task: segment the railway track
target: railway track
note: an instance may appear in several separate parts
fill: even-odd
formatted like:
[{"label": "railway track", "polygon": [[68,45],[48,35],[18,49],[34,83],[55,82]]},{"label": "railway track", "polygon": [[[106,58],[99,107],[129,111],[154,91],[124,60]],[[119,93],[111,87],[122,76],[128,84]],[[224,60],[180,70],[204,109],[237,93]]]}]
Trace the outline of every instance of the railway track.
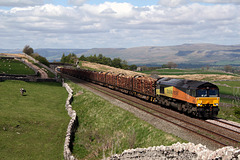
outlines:
[{"label": "railway track", "polygon": [[229,121],[222,119],[215,119],[213,120],[206,120],[207,122],[218,126],[228,130],[230,130],[234,132],[239,134],[240,137],[240,124]]},{"label": "railway track", "polygon": [[[174,125],[191,133],[201,137],[202,138],[207,139],[207,141],[210,141],[218,146],[218,148],[226,146],[229,146],[240,147],[240,135],[239,131],[236,131],[232,129],[218,125],[212,122],[202,120],[193,118],[187,116],[160,106],[157,104],[155,104],[141,100],[135,97],[127,95],[118,91],[112,90],[106,87],[105,87],[95,84],[88,82],[86,82],[83,84],[95,90],[97,90],[102,93],[115,98],[136,108],[153,116],[166,122]],[[72,80],[76,82],[79,80],[71,77]]]}]

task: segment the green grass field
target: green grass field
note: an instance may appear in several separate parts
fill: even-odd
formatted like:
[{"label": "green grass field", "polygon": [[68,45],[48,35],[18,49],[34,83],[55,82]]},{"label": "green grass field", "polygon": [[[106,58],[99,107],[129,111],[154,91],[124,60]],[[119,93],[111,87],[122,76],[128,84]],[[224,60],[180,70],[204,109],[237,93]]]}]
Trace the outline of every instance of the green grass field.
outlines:
[{"label": "green grass field", "polygon": [[110,155],[111,152],[115,153],[120,153],[125,149],[141,147],[142,148],[151,146],[170,145],[177,142],[186,142],[175,136],[166,133],[162,131],[155,128],[146,122],[137,118],[131,113],[120,108],[114,105],[100,97],[87,90],[82,88],[74,83],[69,83],[71,87],[74,91],[74,96],[79,90],[81,94],[79,96],[75,96],[72,105],[74,110],[76,110],[79,120],[79,127],[76,133],[73,151],[74,155],[79,159],[90,159],[94,160],[103,158],[103,150],[106,157]]},{"label": "green grass field", "polygon": [[233,96],[237,97],[235,99],[231,99],[221,98],[220,102],[224,102],[220,106],[219,118],[222,118],[235,121],[240,123],[240,86],[240,81],[217,81],[215,83],[220,84],[218,85],[220,92],[220,94],[231,95],[229,96]]},{"label": "green grass field", "polygon": [[146,71],[141,71],[141,73],[152,74],[152,73],[162,75],[177,75],[194,74],[211,74],[228,75],[234,75],[232,74],[223,72],[223,71],[212,70],[208,70],[192,69],[158,69],[154,70]]},{"label": "green grass field", "polygon": [[221,85],[218,85],[221,94],[232,95],[240,96],[240,81],[217,81],[214,83],[218,83]]},{"label": "green grass field", "polygon": [[0,73],[11,74],[15,74],[32,75],[36,73],[30,68],[23,63],[17,60],[7,59],[0,59]]},{"label": "green grass field", "polygon": [[[65,104],[67,97],[67,91],[58,83],[38,83],[18,81],[5,81],[0,83],[0,160],[10,160],[17,159],[15,160],[30,159],[38,160],[49,159],[57,159],[55,160],[63,159],[63,148],[67,126],[70,119],[65,109]],[[24,87],[27,91],[24,97],[20,93],[20,88]]]}]

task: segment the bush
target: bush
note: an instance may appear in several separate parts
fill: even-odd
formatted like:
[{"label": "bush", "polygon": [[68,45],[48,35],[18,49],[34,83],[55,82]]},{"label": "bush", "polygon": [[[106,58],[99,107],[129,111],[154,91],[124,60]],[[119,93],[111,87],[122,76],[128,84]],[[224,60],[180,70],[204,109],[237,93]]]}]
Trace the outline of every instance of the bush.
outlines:
[{"label": "bush", "polygon": [[235,116],[238,118],[240,118],[240,107],[236,107],[234,110]]},{"label": "bush", "polygon": [[45,66],[49,66],[49,64],[48,60],[44,57],[41,56],[37,53],[33,53],[35,54],[30,55],[41,63],[47,65]]}]

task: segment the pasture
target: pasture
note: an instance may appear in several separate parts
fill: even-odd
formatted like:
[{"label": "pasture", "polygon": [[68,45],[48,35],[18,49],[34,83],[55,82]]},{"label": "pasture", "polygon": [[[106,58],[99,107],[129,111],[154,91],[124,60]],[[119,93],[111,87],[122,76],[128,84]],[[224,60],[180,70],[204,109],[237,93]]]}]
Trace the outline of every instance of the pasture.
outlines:
[{"label": "pasture", "polygon": [[32,75],[36,73],[30,68],[23,63],[17,60],[11,59],[0,59],[0,74],[10,74],[27,75]]},{"label": "pasture", "polygon": [[[9,160],[16,159],[20,160],[21,159],[57,159],[55,160],[63,159],[63,148],[67,126],[70,119],[65,109],[65,104],[67,97],[67,91],[58,83],[38,83],[18,81],[5,81],[0,83],[0,148],[0,159]],[[24,88],[27,92],[22,96],[20,93],[20,88]]]},{"label": "pasture", "polygon": [[191,74],[189,75],[198,74],[209,74],[226,75],[232,75],[234,74],[223,72],[224,71],[212,70],[208,70],[192,69],[155,69],[157,70],[141,71],[141,73],[151,74],[152,73],[162,75],[182,75]]}]

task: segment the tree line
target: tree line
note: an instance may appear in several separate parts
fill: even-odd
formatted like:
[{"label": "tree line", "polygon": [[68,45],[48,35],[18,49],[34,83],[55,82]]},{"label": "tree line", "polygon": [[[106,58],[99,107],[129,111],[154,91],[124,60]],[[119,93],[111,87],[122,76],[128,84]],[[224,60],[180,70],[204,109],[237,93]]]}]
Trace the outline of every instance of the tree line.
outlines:
[{"label": "tree line", "polygon": [[137,66],[133,64],[134,65],[128,65],[128,62],[125,60],[120,59],[122,58],[114,58],[112,59],[108,57],[103,56],[102,54],[96,55],[96,54],[88,56],[85,56],[83,55],[78,58],[75,53],[71,53],[67,55],[65,55],[64,52],[61,58],[61,62],[64,63],[68,63],[75,64],[78,60],[83,61],[87,61],[101,64],[106,65],[117,68],[132,70],[136,70],[137,68]]},{"label": "tree line", "polygon": [[30,56],[37,60],[41,63],[47,65],[45,66],[49,66],[49,62],[46,58],[42,56],[37,53],[34,53],[33,47],[32,49],[29,45],[25,45],[25,47],[23,49],[23,53],[25,53]]}]

